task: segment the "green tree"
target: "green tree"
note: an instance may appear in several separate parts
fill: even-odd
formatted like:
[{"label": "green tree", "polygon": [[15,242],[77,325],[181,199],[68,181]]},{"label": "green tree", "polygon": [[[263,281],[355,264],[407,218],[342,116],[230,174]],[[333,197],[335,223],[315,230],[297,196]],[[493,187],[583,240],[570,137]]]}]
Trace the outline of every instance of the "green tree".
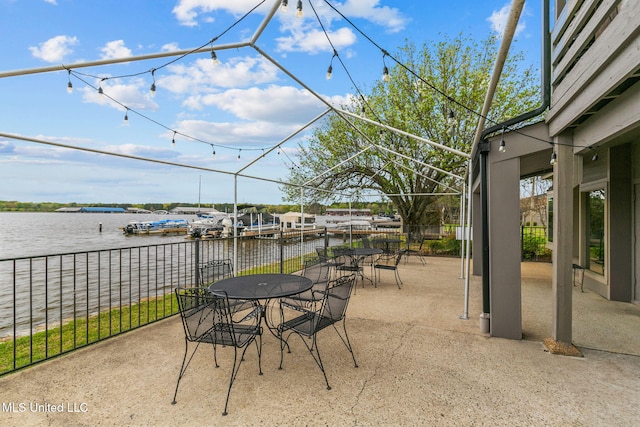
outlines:
[{"label": "green tree", "polygon": [[[337,193],[378,193],[387,195],[406,224],[438,224],[440,217],[436,197],[419,195],[460,189],[462,183],[441,171],[464,176],[467,160],[459,155],[358,120],[351,121],[358,131],[338,114],[331,114],[313,133],[309,140],[300,146],[299,167],[290,171],[289,182],[305,183],[317,176],[312,182],[314,189],[304,190],[308,202],[345,200]],[[399,63],[391,67],[389,82],[378,81],[362,99],[355,99],[343,108],[355,114],[365,114],[369,119],[469,154],[479,117],[474,113],[482,110],[485,94],[497,54],[497,43],[494,36],[479,43],[461,35],[452,39],[446,37],[437,44],[425,44],[419,49],[408,41],[395,57]],[[522,68],[523,54],[518,52],[507,59],[489,118],[489,123],[509,118],[533,108],[538,99],[533,68]],[[288,187],[283,189],[289,200],[298,200],[299,190]],[[370,140],[375,146],[355,156],[370,145]],[[380,147],[402,155],[398,156]]]}]

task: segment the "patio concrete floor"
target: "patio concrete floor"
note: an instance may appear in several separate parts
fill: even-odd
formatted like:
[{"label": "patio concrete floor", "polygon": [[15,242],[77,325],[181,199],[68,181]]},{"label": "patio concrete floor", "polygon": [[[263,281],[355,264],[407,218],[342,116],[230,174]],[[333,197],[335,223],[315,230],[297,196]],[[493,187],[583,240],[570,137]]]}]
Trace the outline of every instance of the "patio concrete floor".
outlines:
[{"label": "patio concrete floor", "polygon": [[495,425],[593,426],[637,425],[640,418],[640,306],[613,302],[574,287],[574,343],[585,356],[580,358],[548,354],[541,341],[551,335],[551,264],[523,264],[523,340],[496,339],[480,332],[481,278],[471,277],[469,320],[462,320],[464,289],[459,259],[428,257],[423,267],[415,257],[399,268],[405,286],[398,290],[391,272],[383,272],[383,284],[358,288],[349,305],[347,326],[359,367],[354,369],[350,356],[333,331],[325,330],[318,338],[332,390],[327,390],[321,373],[300,342],[293,340],[292,354],[285,354],[284,369],[278,371],[279,343],[270,333],[264,336],[262,362],[264,376],[258,376],[255,347],[250,348],[232,390],[227,417],[222,416],[233,350],[224,348],[219,351],[220,369],[213,366],[211,346],[200,348],[181,383],[176,406],[171,402],[184,349],[184,337],[179,317],[174,317],[7,376],[0,378],[0,425],[105,426],[143,425],[164,426],[184,425],[266,426]]}]

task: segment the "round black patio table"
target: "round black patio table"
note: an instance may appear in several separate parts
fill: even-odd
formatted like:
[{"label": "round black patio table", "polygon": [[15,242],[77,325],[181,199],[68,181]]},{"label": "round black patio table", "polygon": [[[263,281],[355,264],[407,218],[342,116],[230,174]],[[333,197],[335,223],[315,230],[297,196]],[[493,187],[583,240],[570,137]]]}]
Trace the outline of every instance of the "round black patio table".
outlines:
[{"label": "round black patio table", "polygon": [[303,276],[288,274],[251,274],[251,275],[232,277],[218,281],[209,286],[209,292],[216,293],[224,292],[229,299],[237,299],[256,300],[278,298],[294,295],[310,289],[313,285],[312,280]]}]

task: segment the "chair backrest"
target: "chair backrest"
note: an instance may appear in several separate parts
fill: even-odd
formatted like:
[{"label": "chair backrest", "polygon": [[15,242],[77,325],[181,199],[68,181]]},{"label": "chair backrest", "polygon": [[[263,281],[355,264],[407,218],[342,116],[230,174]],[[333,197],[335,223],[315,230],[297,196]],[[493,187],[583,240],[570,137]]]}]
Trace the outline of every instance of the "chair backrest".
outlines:
[{"label": "chair backrest", "polygon": [[197,287],[192,288],[179,288],[175,289],[179,309],[184,329],[186,339],[190,341],[200,341],[206,338],[211,332],[214,326],[214,310],[215,306],[214,302],[215,298],[203,288]]},{"label": "chair backrest", "polygon": [[307,278],[311,279],[314,284],[321,283],[326,285],[329,278],[329,267],[319,259],[311,259],[309,260],[305,260],[302,275]]},{"label": "chair backrest", "polygon": [[330,257],[329,256],[327,249],[328,248],[322,247],[317,247],[315,249],[320,261],[323,262],[324,262],[328,261]]},{"label": "chair backrest", "polygon": [[356,276],[352,274],[353,275],[343,276],[330,281],[324,298],[321,310],[321,318],[330,320],[329,324],[337,322],[344,318],[355,281]]},{"label": "chair backrest", "polygon": [[399,264],[402,257],[405,252],[403,250],[399,250],[396,255],[396,260],[395,258],[394,267],[395,265],[396,269]]},{"label": "chair backrest", "polygon": [[221,260],[214,260],[200,265],[200,286],[205,287],[214,282],[233,276],[233,265],[231,259],[223,259]]}]

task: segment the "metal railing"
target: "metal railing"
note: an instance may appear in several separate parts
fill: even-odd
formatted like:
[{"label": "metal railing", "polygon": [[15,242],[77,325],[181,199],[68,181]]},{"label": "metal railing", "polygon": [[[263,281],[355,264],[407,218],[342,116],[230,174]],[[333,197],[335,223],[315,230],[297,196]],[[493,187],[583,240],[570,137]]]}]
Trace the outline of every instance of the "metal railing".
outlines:
[{"label": "metal railing", "polygon": [[[234,274],[239,275],[258,273],[288,273],[300,270],[306,257],[316,256],[315,248],[350,244],[358,245],[359,235],[329,234],[325,228],[299,233],[277,232],[269,236],[228,238],[186,240],[172,243],[5,259],[0,259],[0,376],[15,371],[174,315],[179,311],[173,291],[178,287],[188,287],[198,283],[200,265],[209,261],[229,259],[234,261]],[[398,235],[399,230],[388,233]]]},{"label": "metal railing", "polygon": [[5,259],[0,259],[0,376],[15,371],[171,316],[179,312],[173,291],[178,287],[188,287],[198,283],[199,266],[210,261],[228,259],[234,260],[234,274],[295,272],[301,269],[305,257],[315,255],[315,247],[345,244],[341,236],[330,236],[324,228],[305,231],[303,236],[300,232],[277,232],[270,235],[232,238],[198,239],[172,243]]}]

